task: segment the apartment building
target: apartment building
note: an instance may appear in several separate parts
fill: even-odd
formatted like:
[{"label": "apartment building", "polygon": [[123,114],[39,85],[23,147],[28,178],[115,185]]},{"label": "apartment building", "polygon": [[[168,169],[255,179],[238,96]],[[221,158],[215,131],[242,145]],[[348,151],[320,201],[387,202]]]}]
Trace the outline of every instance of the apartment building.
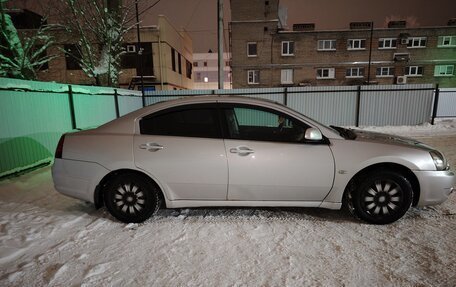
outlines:
[{"label": "apartment building", "polygon": [[[140,89],[141,85],[141,77],[145,90],[162,90],[193,89],[193,55],[192,40],[186,31],[179,31],[162,15],[158,15],[157,25],[140,27],[140,38],[142,42],[138,45],[136,29],[132,29],[125,35],[123,44],[125,52],[121,57],[121,72],[118,85],[123,88]],[[86,76],[79,65],[77,59],[78,55],[77,40],[62,29],[57,28],[50,31],[56,42],[45,53],[58,56],[42,67],[38,73],[38,80],[45,81],[54,81],[62,83],[93,85],[95,80]],[[20,34],[25,35],[32,32],[41,25],[42,18],[37,14],[27,10],[16,9],[9,12]],[[65,54],[64,51],[70,51],[70,54]],[[95,41],[92,45],[98,45]]]},{"label": "apartment building", "polygon": [[[194,89],[218,89],[218,54],[210,52],[211,53],[193,53],[193,65],[194,85]],[[224,89],[231,89],[231,78],[230,57],[230,53],[223,53]]]},{"label": "apartment building", "polygon": [[312,23],[294,24],[292,30],[284,30],[279,15],[279,0],[253,0],[249,1],[231,0],[232,20],[230,24],[230,41],[232,56],[232,78],[233,88],[322,85],[399,84],[412,83],[437,83],[442,87],[456,87],[455,69],[456,61],[456,24],[454,20],[448,21],[448,26],[407,28],[405,21],[394,21],[389,23],[388,28],[373,28],[371,22],[358,22],[350,23],[350,29],[344,30],[318,31]]}]

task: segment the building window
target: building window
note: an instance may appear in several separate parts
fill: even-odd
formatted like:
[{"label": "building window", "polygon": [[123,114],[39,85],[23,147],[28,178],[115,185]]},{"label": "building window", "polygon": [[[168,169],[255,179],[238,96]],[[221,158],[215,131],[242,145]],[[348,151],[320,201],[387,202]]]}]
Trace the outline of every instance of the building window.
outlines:
[{"label": "building window", "polygon": [[320,68],[318,69],[317,70],[317,79],[334,79],[335,77],[335,69],[333,68]]},{"label": "building window", "polygon": [[176,52],[174,48],[171,48],[171,54],[172,66],[172,70],[175,71],[176,71],[176,58],[175,60],[176,56]]},{"label": "building window", "polygon": [[186,77],[190,79],[191,79],[192,75],[192,68],[193,68],[191,63],[187,60],[186,61]]},{"label": "building window", "polygon": [[439,36],[438,39],[438,47],[456,47],[456,36]]},{"label": "building window", "polygon": [[282,69],[281,72],[281,84],[292,84],[293,82],[293,70],[291,69]]},{"label": "building window", "polygon": [[364,75],[364,68],[362,67],[356,67],[352,68],[348,68],[346,71],[346,78],[362,78]]},{"label": "building window", "polygon": [[393,77],[394,75],[394,68],[392,67],[378,67],[376,71],[376,76],[379,77]]},{"label": "building window", "polygon": [[378,49],[396,49],[397,41],[397,39],[393,38],[380,38],[378,44]]},{"label": "building window", "polygon": [[434,76],[453,76],[454,72],[454,65],[436,65],[435,67]]},{"label": "building window", "polygon": [[336,49],[336,40],[318,40],[318,45],[317,50],[322,51],[335,51]]},{"label": "building window", "polygon": [[196,62],[193,62],[193,66],[196,67],[198,67],[198,62],[194,61]]},{"label": "building window", "polygon": [[410,48],[422,48],[426,47],[427,38],[425,37],[412,37],[408,39],[409,41],[407,47]]},{"label": "building window", "polygon": [[407,66],[409,67],[405,67],[405,75],[410,76],[422,76],[423,72],[423,67],[419,66]]},{"label": "building window", "polygon": [[248,70],[247,77],[248,84],[259,84],[259,78],[260,74],[259,70]]},{"label": "building window", "polygon": [[349,39],[347,43],[347,49],[350,50],[362,50],[366,49],[366,40],[364,39]]},{"label": "building window", "polygon": [[207,62],[206,61],[203,63],[204,67],[207,67]]},{"label": "building window", "polygon": [[178,59],[178,70],[179,74],[182,74],[182,68],[181,57],[182,57],[180,53],[177,53]]},{"label": "building window", "polygon": [[79,45],[70,44],[66,44],[68,45],[64,45],[66,68],[68,70],[80,70],[82,69],[79,64],[80,59],[81,60],[82,56]]},{"label": "building window", "polygon": [[196,74],[196,80],[197,82],[201,82],[201,74],[202,73],[198,72]]},{"label": "building window", "polygon": [[294,54],[294,42],[292,41],[282,41],[282,56],[293,56]]},{"label": "building window", "polygon": [[248,42],[247,45],[247,56],[250,57],[257,57],[257,43],[255,42]]}]

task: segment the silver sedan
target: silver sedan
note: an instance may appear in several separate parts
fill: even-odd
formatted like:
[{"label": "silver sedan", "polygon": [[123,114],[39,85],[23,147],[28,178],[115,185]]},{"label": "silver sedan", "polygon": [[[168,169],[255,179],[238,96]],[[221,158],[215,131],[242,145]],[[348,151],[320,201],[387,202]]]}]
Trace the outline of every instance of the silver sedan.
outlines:
[{"label": "silver sedan", "polygon": [[336,127],[327,127],[285,106],[273,102],[243,97],[202,96],[163,102],[138,110],[95,129],[66,134],[62,136],[58,145],[52,170],[55,187],[60,193],[94,203],[98,207],[105,206],[116,219],[125,222],[142,222],[154,214],[161,207],[174,208],[212,206],[250,206],[317,207],[333,209],[347,208],[357,217],[370,223],[383,224],[394,222],[403,216],[411,206],[435,205],[445,201],[453,190],[455,176],[442,153],[415,140]]}]

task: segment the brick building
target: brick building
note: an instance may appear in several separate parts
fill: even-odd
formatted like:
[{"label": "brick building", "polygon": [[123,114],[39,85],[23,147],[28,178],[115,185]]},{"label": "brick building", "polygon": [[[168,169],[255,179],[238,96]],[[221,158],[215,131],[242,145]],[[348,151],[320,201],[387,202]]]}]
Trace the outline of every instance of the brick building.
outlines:
[{"label": "brick building", "polygon": [[448,26],[436,27],[407,28],[405,21],[390,22],[387,28],[371,28],[371,22],[351,22],[349,30],[316,31],[313,23],[293,25],[293,30],[284,30],[279,17],[279,0],[231,0],[230,42],[232,55],[232,78],[233,88],[322,85],[357,85],[369,82],[373,84],[439,83],[441,87],[456,87],[455,69],[456,61],[456,28],[455,21],[449,21]]}]

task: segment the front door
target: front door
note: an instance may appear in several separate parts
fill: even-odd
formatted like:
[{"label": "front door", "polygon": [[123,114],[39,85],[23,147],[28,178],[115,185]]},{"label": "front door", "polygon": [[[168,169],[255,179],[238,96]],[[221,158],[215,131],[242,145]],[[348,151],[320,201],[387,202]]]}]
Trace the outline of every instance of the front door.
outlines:
[{"label": "front door", "polygon": [[322,201],[331,189],[334,176],[334,160],[328,145],[324,143],[305,143],[304,136],[307,125],[282,113],[252,106],[233,105],[222,110],[228,127],[229,139],[225,140],[229,169],[229,177],[228,200],[255,201]]}]

